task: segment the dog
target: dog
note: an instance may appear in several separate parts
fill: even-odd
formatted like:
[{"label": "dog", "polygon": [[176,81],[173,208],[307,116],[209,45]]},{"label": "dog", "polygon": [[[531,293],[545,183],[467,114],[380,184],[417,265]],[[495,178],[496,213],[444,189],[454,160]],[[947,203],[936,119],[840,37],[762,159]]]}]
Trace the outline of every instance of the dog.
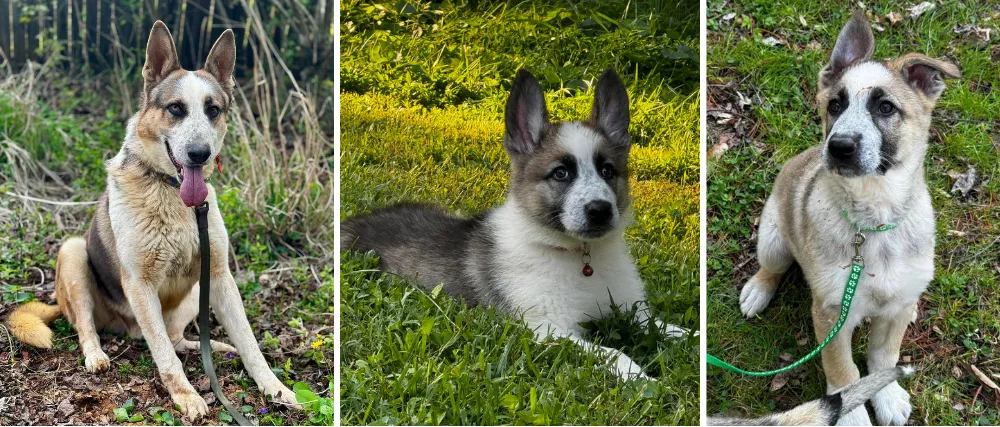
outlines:
[{"label": "dog", "polygon": [[[442,283],[444,291],[473,305],[486,305],[520,315],[539,340],[549,337],[566,338],[613,361],[614,371],[623,378],[648,378],[638,364],[617,350],[595,345],[587,340],[581,323],[611,312],[612,303],[627,307],[638,307],[636,317],[644,324],[650,320],[643,284],[622,235],[631,218],[629,187],[630,116],[627,91],[615,71],[606,70],[597,81],[590,121],[550,122],[541,86],[531,73],[521,69],[515,77],[506,106],[504,144],[512,166],[506,202],[471,219],[460,218],[431,205],[408,203],[377,210],[368,215],[349,219],[341,224],[341,250],[374,251],[380,258],[380,269],[414,279],[428,289]],[[679,327],[657,323],[668,336],[681,336],[687,331]]]},{"label": "dog", "polygon": [[871,374],[848,386],[839,392],[805,403],[787,411],[753,419],[718,417],[709,417],[707,425],[718,426],[827,426],[835,424],[839,419],[857,408],[864,409],[864,403],[885,387],[903,377],[912,375],[915,371],[912,367],[904,366],[898,366],[892,369]]},{"label": "dog", "polygon": [[[875,38],[863,13],[856,11],[840,32],[828,64],[820,72],[817,99],[822,115],[823,142],[790,159],[780,172],[760,217],[757,250],[760,269],[743,287],[740,298],[741,311],[748,319],[757,316],[772,299],[782,275],[794,262],[798,262],[812,291],[812,320],[817,338],[823,341],[838,319],[855,248],[853,243],[857,230],[895,223],[896,228],[885,232],[864,232],[864,244],[859,248],[865,264],[848,318],[841,331],[822,352],[822,362],[829,392],[849,386],[861,377],[852,357],[851,340],[855,328],[866,318],[872,319],[867,370],[875,372],[892,368],[897,363],[902,339],[909,323],[915,319],[917,301],[934,276],[935,225],[924,169],[932,112],[945,87],[944,78],[960,78],[956,65],[915,53],[883,62],[871,60]],[[911,412],[910,396],[894,381],[872,397],[877,422],[884,425],[904,425]],[[862,406],[839,419],[843,425],[870,425],[870,418]]]},{"label": "dog", "polygon": [[275,376],[263,356],[246,317],[240,293],[228,266],[229,240],[213,187],[205,182],[222,147],[227,129],[227,114],[232,104],[236,48],[233,31],[227,29],[214,44],[201,71],[182,70],[171,34],[161,21],[155,22],[150,33],[143,70],[144,86],[139,112],[129,120],[122,149],[107,164],[107,190],[99,199],[95,215],[84,237],[69,237],[59,249],[55,279],[56,307],[37,302],[21,305],[8,319],[9,330],[22,342],[40,348],[52,348],[52,332],[46,324],[64,314],[77,332],[87,371],[94,373],[109,370],[111,360],[101,347],[98,330],[111,330],[145,338],[161,378],[172,399],[184,415],[194,420],[208,413],[207,404],[186,377],[176,352],[199,350],[199,342],[187,340],[182,333],[199,312],[199,276],[201,265],[198,231],[193,207],[206,201],[210,207],[207,220],[211,252],[211,306],[236,347],[212,341],[213,352],[238,351],[250,375],[265,394],[272,395],[277,402],[297,406],[294,394]]}]

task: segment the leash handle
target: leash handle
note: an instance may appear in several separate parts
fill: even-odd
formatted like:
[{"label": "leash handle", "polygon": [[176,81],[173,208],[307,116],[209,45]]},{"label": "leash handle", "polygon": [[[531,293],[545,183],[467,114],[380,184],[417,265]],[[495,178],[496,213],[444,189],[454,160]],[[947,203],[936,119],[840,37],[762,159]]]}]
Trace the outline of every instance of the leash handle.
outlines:
[{"label": "leash handle", "polygon": [[211,387],[218,401],[220,401],[236,423],[242,426],[255,425],[245,418],[241,412],[237,411],[232,403],[225,395],[220,387],[213,363],[210,337],[211,331],[209,322],[210,306],[210,276],[211,262],[207,215],[209,207],[207,202],[202,203],[194,208],[198,227],[201,258],[201,273],[199,283],[200,287],[199,304],[199,316],[198,320],[201,356],[204,370],[210,381]]},{"label": "leash handle", "polygon": [[853,260],[841,304],[841,311],[838,320],[827,336],[820,345],[808,354],[790,365],[776,370],[757,372],[743,370],[710,354],[706,354],[706,362],[710,365],[746,375],[757,377],[771,376],[792,370],[800,366],[820,354],[840,331],[848,318],[849,312],[864,265],[863,257],[857,255]]}]

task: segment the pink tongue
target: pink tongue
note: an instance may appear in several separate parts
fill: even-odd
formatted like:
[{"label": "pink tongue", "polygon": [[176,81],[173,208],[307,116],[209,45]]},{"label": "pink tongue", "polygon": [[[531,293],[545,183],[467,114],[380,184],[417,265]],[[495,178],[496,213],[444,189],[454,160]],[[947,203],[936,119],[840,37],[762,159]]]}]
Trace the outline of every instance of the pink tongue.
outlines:
[{"label": "pink tongue", "polygon": [[208,193],[207,187],[204,179],[202,166],[193,168],[185,166],[183,169],[183,179],[180,190],[180,195],[186,206],[193,207],[203,203],[207,197]]}]

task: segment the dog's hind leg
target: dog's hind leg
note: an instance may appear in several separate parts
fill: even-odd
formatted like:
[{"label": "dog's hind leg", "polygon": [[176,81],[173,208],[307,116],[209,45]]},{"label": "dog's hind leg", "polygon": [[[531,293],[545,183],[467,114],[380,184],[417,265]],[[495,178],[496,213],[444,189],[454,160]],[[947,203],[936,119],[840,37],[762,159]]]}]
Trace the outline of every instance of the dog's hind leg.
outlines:
[{"label": "dog's hind leg", "polygon": [[57,260],[55,284],[57,301],[62,311],[76,330],[81,349],[85,357],[85,368],[92,373],[107,371],[110,366],[110,357],[102,350],[98,333],[110,320],[110,312],[104,306],[96,287],[96,281],[89,266],[85,239],[78,237],[74,237],[66,240],[60,248]]},{"label": "dog's hind leg", "polygon": [[[868,364],[869,372],[878,372],[893,368],[898,361],[901,344],[911,317],[911,313],[916,307],[908,307],[897,315],[886,317],[875,317],[871,318],[872,326],[869,334],[868,355]],[[894,380],[871,398],[877,421],[881,425],[905,425],[912,411],[909,393]]]},{"label": "dog's hind leg", "polygon": [[[184,299],[174,310],[164,313],[164,319],[166,326],[168,335],[175,349],[178,353],[183,352],[200,350],[200,342],[186,339],[183,334],[188,324],[195,320],[199,312],[200,285],[195,284],[188,295]],[[232,346],[222,342],[211,340],[211,347],[213,352],[234,353],[238,351]]]},{"label": "dog's hind leg", "polygon": [[775,294],[781,278],[791,265],[795,261],[782,236],[778,226],[778,206],[774,199],[769,199],[765,206],[761,215],[758,233],[757,256],[760,268],[757,272],[742,288],[740,298],[740,305],[741,311],[745,317],[750,318],[757,316],[769,303]]}]

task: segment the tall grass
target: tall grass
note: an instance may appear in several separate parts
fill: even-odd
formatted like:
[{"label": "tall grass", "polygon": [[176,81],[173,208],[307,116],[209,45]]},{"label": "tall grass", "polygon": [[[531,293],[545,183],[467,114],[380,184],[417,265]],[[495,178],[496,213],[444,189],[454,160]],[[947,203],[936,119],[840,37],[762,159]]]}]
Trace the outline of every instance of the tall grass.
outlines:
[{"label": "tall grass", "polygon": [[[237,236],[267,236],[264,243],[292,255],[310,255],[325,258],[332,254],[333,180],[329,167],[333,164],[332,91],[323,94],[325,76],[314,75],[301,82],[290,68],[289,59],[272,43],[273,29],[248,0],[240,2],[248,13],[244,23],[209,19],[205,33],[211,33],[212,25],[245,26],[247,51],[252,57],[252,68],[245,70],[234,92],[235,103],[229,115],[229,132],[223,154],[224,173],[214,177],[222,209],[233,211]],[[86,202],[96,200],[104,186],[103,162],[119,150],[128,116],[136,111],[142,83],[140,71],[143,54],[119,40],[114,24],[108,35],[113,41],[109,56],[116,59],[107,71],[70,75],[59,48],[49,52],[43,64],[30,62],[18,70],[0,69],[0,190],[0,197],[15,195],[27,206],[45,213],[64,209],[67,201]],[[292,28],[285,28],[285,32],[299,33],[316,55],[318,43],[332,43],[330,17],[305,8],[300,0],[280,0],[272,2]],[[320,0],[319,7],[333,7]],[[50,202],[38,203],[30,199],[44,199]]]}]

